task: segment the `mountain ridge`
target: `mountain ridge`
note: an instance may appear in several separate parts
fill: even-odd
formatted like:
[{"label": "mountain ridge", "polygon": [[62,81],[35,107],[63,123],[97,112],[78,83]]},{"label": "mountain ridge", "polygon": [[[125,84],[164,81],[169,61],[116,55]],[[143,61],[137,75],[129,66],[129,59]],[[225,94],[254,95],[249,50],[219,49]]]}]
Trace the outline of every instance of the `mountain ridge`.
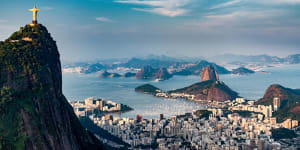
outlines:
[{"label": "mountain ridge", "polygon": [[55,150],[72,149],[76,150],[95,149],[104,149],[103,144],[97,140],[93,134],[83,128],[73,111],[73,109],[67,101],[62,92],[62,82],[60,56],[55,42],[46,28],[42,24],[32,26],[27,25],[11,35],[8,39],[0,43],[0,75],[0,140],[5,141],[0,143],[0,149],[32,149]]}]

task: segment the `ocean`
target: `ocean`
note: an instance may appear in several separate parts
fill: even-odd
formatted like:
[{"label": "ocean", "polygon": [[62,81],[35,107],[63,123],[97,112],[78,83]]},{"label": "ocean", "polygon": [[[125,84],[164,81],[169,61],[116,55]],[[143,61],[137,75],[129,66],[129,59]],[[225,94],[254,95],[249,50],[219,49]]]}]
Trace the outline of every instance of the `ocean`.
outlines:
[{"label": "ocean", "polygon": [[[135,110],[121,114],[120,117],[124,117],[135,118],[138,113],[145,118],[159,118],[159,114],[164,114],[164,116],[168,117],[185,113],[198,109],[202,109],[206,107],[198,103],[181,99],[173,100],[154,97],[146,94],[135,92],[134,88],[140,85],[148,83],[153,85],[165,91],[186,87],[201,80],[200,76],[175,76],[169,80],[158,82],[151,80],[141,80],[133,78],[99,78],[99,73],[91,74],[79,74],[63,73],[63,92],[67,99],[73,101],[83,100],[89,97],[101,98],[119,103],[125,104],[133,108]],[[300,65],[286,65],[284,66],[263,69],[269,73],[257,73],[249,75],[220,75],[220,80],[237,92],[241,96],[251,100],[256,100],[263,97],[266,89],[272,84],[280,84],[283,86],[291,88],[300,88]]]}]

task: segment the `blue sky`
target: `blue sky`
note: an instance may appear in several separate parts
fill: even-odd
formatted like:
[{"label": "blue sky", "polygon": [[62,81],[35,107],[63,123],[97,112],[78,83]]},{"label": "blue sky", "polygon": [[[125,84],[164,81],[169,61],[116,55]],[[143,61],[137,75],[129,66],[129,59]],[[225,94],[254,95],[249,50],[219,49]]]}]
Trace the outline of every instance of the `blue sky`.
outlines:
[{"label": "blue sky", "polygon": [[19,29],[19,27],[31,22],[32,16],[28,9],[32,8],[34,3],[37,3],[37,7],[41,9],[38,15],[38,21],[47,27],[57,42],[63,60],[68,61],[89,60],[99,58],[112,58],[138,56],[142,56],[150,54],[163,54],[171,56],[180,56],[207,57],[225,53],[248,54],[266,54],[282,56],[295,53],[300,53],[300,0],[71,0],[1,0],[0,5],[0,40],[4,40],[13,32]]}]

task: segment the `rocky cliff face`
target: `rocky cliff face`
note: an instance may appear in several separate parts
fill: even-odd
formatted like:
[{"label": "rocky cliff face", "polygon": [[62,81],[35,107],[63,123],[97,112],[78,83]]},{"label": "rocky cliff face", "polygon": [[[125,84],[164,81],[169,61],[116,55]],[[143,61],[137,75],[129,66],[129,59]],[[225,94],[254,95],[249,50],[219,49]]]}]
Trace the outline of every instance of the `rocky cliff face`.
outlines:
[{"label": "rocky cliff face", "polygon": [[296,54],[294,55],[289,55],[286,59],[285,57],[285,61],[291,64],[299,64],[300,62],[300,54]]},{"label": "rocky cliff face", "polygon": [[208,66],[204,68],[202,73],[201,74],[201,81],[207,81],[209,80],[214,81],[218,81],[219,79],[218,75],[214,67],[213,67],[209,65],[210,66]]},{"label": "rocky cliff face", "polygon": [[206,81],[200,82],[184,88],[175,90],[174,91],[170,91],[170,93],[183,93],[193,95],[195,95],[195,98],[200,100],[204,100],[221,101],[232,100],[238,97],[238,93],[232,90],[224,83],[220,81],[216,81],[208,80]]},{"label": "rocky cliff face", "polygon": [[141,79],[159,79],[164,80],[168,79],[172,77],[173,76],[169,74],[169,73],[165,68],[155,69],[150,66],[146,66],[144,67],[136,74],[136,78]]},{"label": "rocky cliff face", "polygon": [[55,42],[50,35],[45,27],[41,25],[37,25],[33,27],[28,25],[14,33],[11,37],[4,42],[0,42],[0,134],[0,149],[8,150],[13,149],[40,150],[60,150],[103,149],[103,145],[89,132],[82,127],[72,108],[67,101],[62,92],[62,86],[61,67],[58,50]]}]

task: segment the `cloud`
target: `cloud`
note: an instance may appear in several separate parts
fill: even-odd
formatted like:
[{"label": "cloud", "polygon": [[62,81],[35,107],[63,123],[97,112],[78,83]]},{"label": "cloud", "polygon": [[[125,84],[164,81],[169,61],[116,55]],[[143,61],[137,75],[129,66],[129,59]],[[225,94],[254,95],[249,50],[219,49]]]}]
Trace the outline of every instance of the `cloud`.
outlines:
[{"label": "cloud", "polygon": [[133,10],[147,12],[161,15],[171,17],[181,16],[185,15],[190,11],[185,7],[190,4],[191,4],[193,0],[117,0],[116,3],[130,4],[137,5],[141,5],[146,6],[151,8],[133,8]]},{"label": "cloud", "polygon": [[249,0],[247,1],[256,3],[265,4],[300,4],[300,0],[251,0],[253,1]]},{"label": "cloud", "polygon": [[237,4],[243,1],[241,0],[232,0],[230,1],[216,5],[210,8],[211,9],[216,9],[230,6]]},{"label": "cloud", "polygon": [[171,17],[181,16],[187,13],[188,11],[184,9],[168,10],[170,9],[162,8],[157,8],[147,9],[133,8],[134,10],[139,11],[148,12],[161,15]]},{"label": "cloud", "polygon": [[283,3],[288,4],[300,4],[300,0],[267,0],[267,1],[275,3],[280,3],[285,4]]},{"label": "cloud", "polygon": [[266,27],[274,25],[274,19],[276,23],[276,18],[282,16],[286,14],[286,11],[280,10],[238,10],[240,11],[236,11],[225,14],[211,14],[204,16],[203,20],[198,20],[187,22],[186,21],[185,25],[190,26],[194,26],[201,29],[209,31],[215,30],[217,28],[223,29],[226,28],[230,28],[234,30],[241,29],[245,29],[261,27],[265,28]]},{"label": "cloud", "polygon": [[106,17],[97,17],[96,20],[102,22],[115,22],[111,19]]}]

